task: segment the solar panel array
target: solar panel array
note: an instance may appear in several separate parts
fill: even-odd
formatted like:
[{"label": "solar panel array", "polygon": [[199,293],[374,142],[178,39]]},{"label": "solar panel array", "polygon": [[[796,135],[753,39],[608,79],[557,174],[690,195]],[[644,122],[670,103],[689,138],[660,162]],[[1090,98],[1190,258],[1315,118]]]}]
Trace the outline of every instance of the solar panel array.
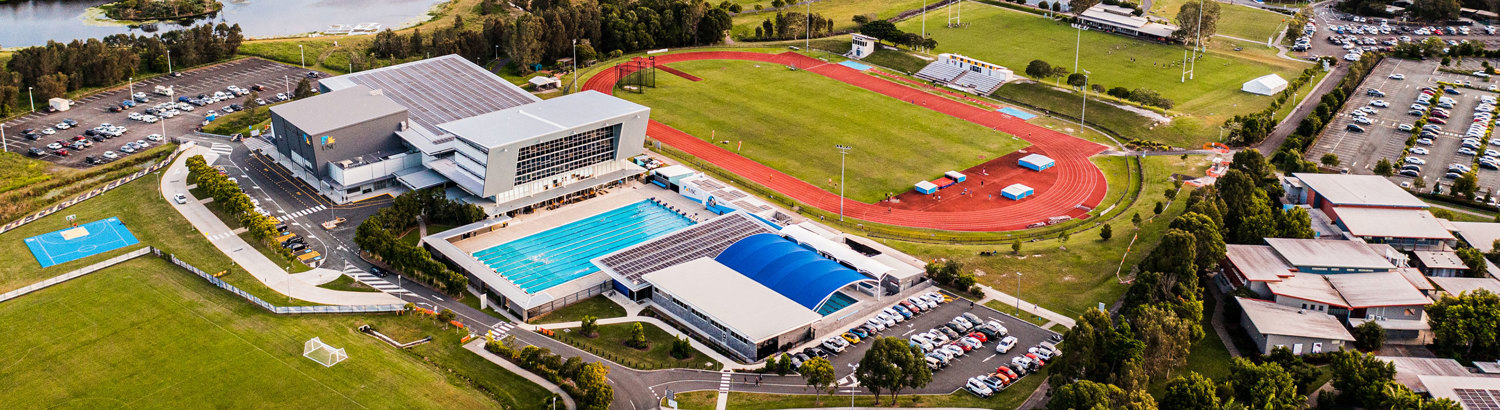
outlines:
[{"label": "solar panel array", "polygon": [[1479,389],[1457,388],[1453,390],[1460,400],[1460,404],[1467,410],[1500,410],[1500,391],[1488,389]]},{"label": "solar panel array", "polygon": [[743,213],[733,213],[725,217],[698,224],[599,259],[599,263],[634,284],[641,283],[643,275],[703,257],[714,257],[734,243],[746,237],[761,233],[777,233],[768,226]]},{"label": "solar panel array", "polygon": [[344,77],[354,83],[381,90],[385,95],[409,110],[409,117],[416,123],[437,134],[444,134],[435,125],[539,101],[536,97],[456,56],[445,56],[393,67],[348,75]]}]

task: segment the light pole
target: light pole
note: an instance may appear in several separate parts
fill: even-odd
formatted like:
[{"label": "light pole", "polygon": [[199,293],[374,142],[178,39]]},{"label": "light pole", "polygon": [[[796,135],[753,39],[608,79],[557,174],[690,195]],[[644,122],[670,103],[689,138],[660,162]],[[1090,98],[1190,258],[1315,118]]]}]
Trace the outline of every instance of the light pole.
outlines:
[{"label": "light pole", "polygon": [[0,147],[3,147],[4,152],[8,152],[8,142],[5,137],[3,125],[0,125]]},{"label": "light pole", "polygon": [[173,72],[170,55],[170,49],[167,49],[166,52],[167,63],[169,68],[169,75],[173,73]]},{"label": "light pole", "polygon": [[28,98],[31,108],[31,112],[34,113],[35,111],[34,97],[32,93],[32,91],[33,87],[29,86],[28,87]]},{"label": "light pole", "polygon": [[498,49],[499,45],[497,44],[498,45],[494,45],[494,59],[497,60],[498,60]]},{"label": "light pole", "polygon": [[1016,317],[1020,317],[1020,307],[1021,303],[1020,294],[1020,280],[1022,273],[1018,271],[1016,273],[1017,286],[1015,298],[1016,298]]},{"label": "light pole", "polygon": [[1084,120],[1086,116],[1086,107],[1089,75],[1092,73],[1085,69],[1082,71],[1084,74],[1083,99],[1079,121],[1080,133],[1084,128]]},{"label": "light pole", "polygon": [[135,97],[133,89],[133,77],[128,77],[128,81],[130,94],[129,96],[133,101]]},{"label": "light pole", "polygon": [[303,45],[300,44],[298,45],[299,49],[299,59],[301,63],[301,67],[305,69],[305,53]]},{"label": "light pole", "polygon": [[285,93],[289,95],[291,94],[291,91],[289,87],[289,77],[290,76],[284,75],[284,85]]},{"label": "light pole", "polygon": [[852,150],[852,146],[842,145],[836,145],[836,149],[840,150],[841,158],[840,192],[840,221],[844,221],[844,195],[846,187],[845,178],[845,168],[847,153]]},{"label": "light pole", "polygon": [[[852,386],[850,387],[851,401],[850,407],[852,408],[854,407],[855,393],[858,389]],[[856,373],[860,363],[851,363],[848,365],[851,369],[851,376],[854,376],[854,373]]]},{"label": "light pole", "polygon": [[925,18],[928,7],[927,1],[924,0],[924,5],[922,11],[922,38],[926,38],[925,29],[925,23],[926,19]]},{"label": "light pole", "polygon": [[1079,68],[1079,58],[1081,46],[1081,31],[1083,22],[1079,21],[1077,24],[1077,32],[1075,42],[1075,66],[1073,72],[1078,72]]},{"label": "light pole", "polygon": [[577,68],[577,57],[576,50],[577,40],[576,38],[572,40],[572,68],[574,79],[573,83],[570,87],[570,92],[576,92],[577,82],[578,77]]},{"label": "light pole", "polygon": [[805,28],[806,30],[804,50],[810,52],[810,11],[810,7],[813,1],[810,0],[806,2]]}]

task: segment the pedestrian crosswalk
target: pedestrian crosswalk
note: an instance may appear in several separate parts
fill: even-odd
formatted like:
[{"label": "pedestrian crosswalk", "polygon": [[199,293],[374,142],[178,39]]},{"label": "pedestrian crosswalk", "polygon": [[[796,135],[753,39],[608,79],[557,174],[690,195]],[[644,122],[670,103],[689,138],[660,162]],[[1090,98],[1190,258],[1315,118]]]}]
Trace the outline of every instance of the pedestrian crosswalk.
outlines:
[{"label": "pedestrian crosswalk", "polygon": [[721,373],[721,380],[718,391],[722,394],[723,393],[728,393],[730,389],[732,382],[732,374],[730,371],[726,370]]},{"label": "pedestrian crosswalk", "polygon": [[216,143],[212,143],[210,149],[211,151],[220,155],[230,155],[233,151],[233,146],[228,144]]},{"label": "pedestrian crosswalk", "polygon": [[325,205],[320,205],[314,207],[291,213],[286,216],[289,218],[294,218],[313,213],[321,211],[327,209]]},{"label": "pedestrian crosswalk", "polygon": [[231,237],[236,235],[231,231],[225,231],[227,232],[222,232],[214,234],[207,235],[207,239],[212,242],[224,239]]},{"label": "pedestrian crosswalk", "polygon": [[408,294],[412,293],[390,282],[375,276],[347,262],[342,270],[344,274],[354,278],[359,281],[376,289],[391,294]]}]

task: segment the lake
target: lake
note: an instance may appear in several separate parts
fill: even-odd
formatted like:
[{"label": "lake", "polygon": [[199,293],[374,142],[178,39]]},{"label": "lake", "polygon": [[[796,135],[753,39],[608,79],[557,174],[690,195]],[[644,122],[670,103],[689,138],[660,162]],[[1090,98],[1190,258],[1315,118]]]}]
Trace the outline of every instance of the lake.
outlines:
[{"label": "lake", "polygon": [[[224,22],[230,24],[239,23],[246,37],[262,37],[283,36],[322,31],[335,24],[350,25],[365,23],[380,23],[383,27],[397,29],[429,19],[427,12],[443,0],[222,0],[225,8],[216,15],[195,20],[187,25]],[[76,39],[99,38],[112,34],[164,32],[183,27],[180,22],[166,22],[144,27],[126,25],[120,22],[101,21],[103,15],[93,16],[89,8],[110,2],[106,0],[12,0],[0,4],[0,47],[43,45],[49,40],[64,42]]]}]

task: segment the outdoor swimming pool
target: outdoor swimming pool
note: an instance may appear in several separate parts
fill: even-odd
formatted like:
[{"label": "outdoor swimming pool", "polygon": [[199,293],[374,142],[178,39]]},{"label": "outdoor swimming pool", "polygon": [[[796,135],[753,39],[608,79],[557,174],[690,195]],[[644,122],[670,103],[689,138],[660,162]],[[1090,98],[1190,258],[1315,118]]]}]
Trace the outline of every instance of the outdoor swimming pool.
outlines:
[{"label": "outdoor swimming pool", "polygon": [[643,201],[618,208],[581,220],[476,252],[472,255],[529,294],[538,292],[600,270],[589,260],[671,232],[694,224],[690,219],[650,200]]}]

